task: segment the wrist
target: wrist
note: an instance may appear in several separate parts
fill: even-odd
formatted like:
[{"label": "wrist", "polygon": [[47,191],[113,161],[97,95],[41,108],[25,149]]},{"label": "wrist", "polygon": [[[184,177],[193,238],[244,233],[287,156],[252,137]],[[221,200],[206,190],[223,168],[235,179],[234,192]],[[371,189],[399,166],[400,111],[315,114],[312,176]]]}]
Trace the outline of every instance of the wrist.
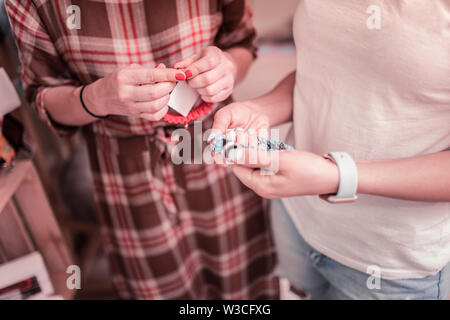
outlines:
[{"label": "wrist", "polygon": [[230,70],[229,71],[232,75],[236,84],[237,81],[238,79],[238,66],[237,61],[233,55],[229,52],[225,51],[223,51],[223,53],[225,57],[229,62],[229,66]]},{"label": "wrist", "polygon": [[319,185],[319,190],[316,194],[337,194],[339,187],[339,169],[337,165],[332,161],[328,159],[322,158],[324,165],[323,170],[320,170],[319,174],[321,175],[321,180],[320,178],[321,183]]},{"label": "wrist", "polygon": [[[100,103],[99,94],[101,86],[103,79],[100,79],[86,86],[83,92],[83,99],[85,104],[89,111],[96,115],[100,117],[105,117],[109,114],[104,108],[105,103]],[[77,89],[81,91],[81,88]]]},{"label": "wrist", "polygon": [[320,198],[327,201],[331,203],[342,203],[353,202],[357,199],[358,177],[358,170],[355,162],[349,154],[345,152],[331,152],[324,155],[323,157],[331,162],[336,165],[338,173],[338,186],[336,192],[331,192],[319,194]]}]

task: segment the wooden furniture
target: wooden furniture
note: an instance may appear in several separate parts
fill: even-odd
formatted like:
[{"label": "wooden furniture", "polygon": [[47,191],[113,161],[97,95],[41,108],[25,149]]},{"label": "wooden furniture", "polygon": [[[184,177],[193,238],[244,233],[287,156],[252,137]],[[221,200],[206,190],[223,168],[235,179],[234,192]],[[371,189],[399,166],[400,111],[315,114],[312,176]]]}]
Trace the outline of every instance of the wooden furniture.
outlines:
[{"label": "wooden furniture", "polygon": [[[89,223],[75,218],[63,197],[59,180],[63,166],[72,155],[73,151],[80,142],[80,136],[76,135],[69,139],[58,138],[38,119],[36,114],[30,110],[24,100],[22,106],[11,114],[20,120],[25,129],[28,143],[33,147],[33,162],[47,196],[56,219],[73,256],[74,262],[82,268],[82,278],[83,288],[82,293],[86,296],[104,296],[111,297],[113,291],[110,280],[103,282],[85,278],[89,271],[96,267],[96,259],[102,246],[97,224],[93,222]],[[13,44],[5,40],[0,42],[0,67],[4,67],[12,81],[18,81],[20,77],[19,66],[19,60]],[[25,242],[14,243],[8,242],[9,246],[15,246],[14,253],[19,254],[29,252],[33,246],[25,240]],[[74,241],[80,234],[86,238],[85,244],[77,249]],[[0,210],[13,210],[10,204],[4,205]],[[5,251],[0,249],[0,264]],[[22,163],[17,165],[22,168]],[[0,225],[0,233],[3,231]]]},{"label": "wooden furniture", "polygon": [[75,292],[67,288],[66,280],[69,275],[66,271],[67,267],[73,264],[71,255],[53,213],[35,168],[30,160],[18,160],[11,171],[0,175],[0,264],[38,250],[43,257],[56,293],[67,299],[71,299]]}]

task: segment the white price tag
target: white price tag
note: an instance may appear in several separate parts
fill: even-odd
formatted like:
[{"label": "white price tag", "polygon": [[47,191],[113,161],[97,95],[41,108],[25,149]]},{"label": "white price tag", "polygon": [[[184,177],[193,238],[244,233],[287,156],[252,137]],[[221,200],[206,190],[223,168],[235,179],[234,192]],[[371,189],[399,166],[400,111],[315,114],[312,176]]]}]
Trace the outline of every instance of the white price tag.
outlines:
[{"label": "white price tag", "polygon": [[186,81],[181,81],[183,82],[178,82],[174,89],[170,95],[170,99],[168,105],[173,109],[182,115],[186,117],[191,109],[193,108],[199,97],[199,95],[196,90],[192,88],[188,85]]}]

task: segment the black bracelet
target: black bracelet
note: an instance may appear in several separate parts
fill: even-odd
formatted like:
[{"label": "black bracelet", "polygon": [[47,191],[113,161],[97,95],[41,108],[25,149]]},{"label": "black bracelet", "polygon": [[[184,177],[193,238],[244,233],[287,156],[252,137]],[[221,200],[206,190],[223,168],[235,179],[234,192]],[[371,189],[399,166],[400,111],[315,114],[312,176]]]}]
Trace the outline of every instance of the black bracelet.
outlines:
[{"label": "black bracelet", "polygon": [[86,85],[83,85],[80,91],[80,101],[83,108],[88,114],[95,118],[102,119],[104,119],[108,117],[108,115],[104,116],[99,116],[92,113],[86,106],[83,99],[83,92],[86,87]]}]

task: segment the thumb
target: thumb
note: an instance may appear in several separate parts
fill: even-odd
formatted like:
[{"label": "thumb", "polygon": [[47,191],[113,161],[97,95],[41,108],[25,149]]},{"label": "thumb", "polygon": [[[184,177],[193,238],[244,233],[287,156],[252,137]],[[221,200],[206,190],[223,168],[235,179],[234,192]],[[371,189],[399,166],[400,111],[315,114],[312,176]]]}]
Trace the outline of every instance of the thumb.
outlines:
[{"label": "thumb", "polygon": [[232,115],[230,110],[226,107],[223,108],[218,110],[214,116],[214,121],[212,127],[213,132],[218,132],[225,133],[228,128],[230,127],[232,119]]}]

